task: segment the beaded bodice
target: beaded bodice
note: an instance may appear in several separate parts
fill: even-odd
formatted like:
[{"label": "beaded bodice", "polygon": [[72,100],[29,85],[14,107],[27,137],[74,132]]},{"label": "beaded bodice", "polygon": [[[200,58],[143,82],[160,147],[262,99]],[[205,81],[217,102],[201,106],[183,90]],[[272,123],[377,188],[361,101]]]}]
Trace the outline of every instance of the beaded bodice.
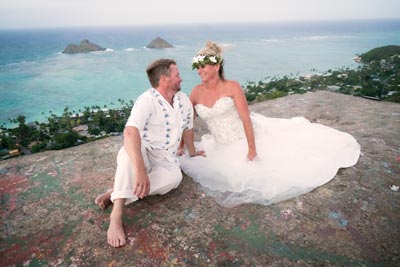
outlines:
[{"label": "beaded bodice", "polygon": [[204,120],[215,139],[218,143],[227,144],[232,143],[236,141],[245,137],[242,123],[240,119],[233,100],[231,97],[223,97],[218,99],[212,107],[208,107],[198,103],[195,107],[197,114]]}]

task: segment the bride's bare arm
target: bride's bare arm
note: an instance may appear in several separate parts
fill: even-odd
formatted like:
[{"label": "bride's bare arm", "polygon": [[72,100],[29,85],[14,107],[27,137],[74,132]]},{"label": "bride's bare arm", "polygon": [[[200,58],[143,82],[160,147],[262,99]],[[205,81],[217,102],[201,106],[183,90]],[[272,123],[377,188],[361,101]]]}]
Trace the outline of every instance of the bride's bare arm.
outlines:
[{"label": "bride's bare arm", "polygon": [[[205,152],[203,150],[197,151],[196,150],[194,144],[194,129],[192,128],[193,129],[184,130],[183,135],[183,137],[179,145],[178,150],[178,155],[183,155],[184,146],[186,145],[188,152],[191,157],[196,156],[205,156]],[[195,90],[192,90],[192,94],[191,92],[189,99],[191,100],[193,106],[194,107],[197,101],[196,98]],[[193,108],[194,114],[193,121],[194,121],[197,115],[195,109]]]},{"label": "bride's bare arm", "polygon": [[184,142],[188,150],[188,152],[191,157],[198,156],[205,156],[205,152],[202,150],[200,150],[196,151],[194,144],[194,132],[193,127],[192,129],[184,130],[183,135]]},{"label": "bride's bare arm", "polygon": [[252,161],[257,155],[254,133],[253,125],[250,116],[249,108],[248,107],[247,100],[241,87],[240,84],[234,81],[231,81],[232,84],[230,85],[233,95],[233,97],[238,114],[243,124],[244,129],[248,145],[248,153],[247,158]]}]

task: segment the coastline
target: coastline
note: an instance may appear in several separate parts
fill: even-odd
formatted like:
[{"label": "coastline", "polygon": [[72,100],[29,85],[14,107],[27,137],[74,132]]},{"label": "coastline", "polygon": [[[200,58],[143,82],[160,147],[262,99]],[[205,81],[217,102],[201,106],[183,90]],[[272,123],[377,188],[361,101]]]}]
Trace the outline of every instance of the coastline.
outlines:
[{"label": "coastline", "polygon": [[[353,57],[357,54],[382,45],[399,43],[400,21],[329,21],[318,23],[307,22],[301,23],[290,22],[284,23],[239,24],[197,25],[177,25],[137,27],[113,27],[25,30],[9,31],[5,34],[0,34],[0,40],[7,44],[0,49],[0,91],[2,95],[1,104],[0,124],[5,123],[21,114],[26,117],[28,122],[37,121],[45,121],[49,111],[61,116],[64,106],[74,111],[92,105],[118,108],[113,104],[117,98],[135,100],[138,95],[149,87],[143,68],[152,60],[159,57],[172,57],[177,60],[183,78],[182,89],[187,95],[193,86],[199,82],[197,73],[191,70],[191,58],[206,40],[210,39],[228,46],[226,53],[226,73],[228,78],[237,80],[244,85],[249,81],[258,82],[268,76],[300,76],[311,75],[344,67],[357,68],[358,64],[353,61]],[[109,49],[107,51],[71,56],[60,54],[68,43],[76,43],[85,38]],[[144,48],[152,39],[159,35],[177,46],[171,50],[155,51]]]},{"label": "coastline", "polygon": [[[387,46],[374,49],[361,55],[357,59],[362,66],[356,70],[348,69],[330,70],[319,75],[303,76],[286,76],[282,78],[276,77],[257,82],[248,82],[243,88],[249,104],[268,100],[294,94],[302,94],[319,90],[325,90],[364,98],[372,100],[380,100],[391,101],[400,103],[400,89],[397,83],[400,82],[400,46]],[[1,144],[0,149],[0,156],[2,160],[25,154],[26,155],[47,150],[57,150],[79,145],[109,136],[120,135],[128,118],[134,101],[127,102],[118,98],[121,108],[115,109],[102,108],[98,106],[86,107],[77,112],[66,107],[61,116],[51,113],[47,123],[32,122],[26,122],[24,116],[19,116],[12,121],[19,124],[17,128],[7,128],[3,126],[0,131]]]}]

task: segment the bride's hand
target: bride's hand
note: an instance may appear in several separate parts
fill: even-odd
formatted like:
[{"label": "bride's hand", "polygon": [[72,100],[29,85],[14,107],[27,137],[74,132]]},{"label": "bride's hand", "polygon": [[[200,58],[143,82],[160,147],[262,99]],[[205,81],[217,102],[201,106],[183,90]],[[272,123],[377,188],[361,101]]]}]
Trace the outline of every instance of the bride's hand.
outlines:
[{"label": "bride's hand", "polygon": [[252,161],[257,157],[257,153],[254,151],[249,151],[247,155],[247,159],[251,161]]},{"label": "bride's hand", "polygon": [[203,150],[198,150],[192,155],[189,156],[192,157],[201,156],[205,157],[206,155],[205,156],[205,151]]}]

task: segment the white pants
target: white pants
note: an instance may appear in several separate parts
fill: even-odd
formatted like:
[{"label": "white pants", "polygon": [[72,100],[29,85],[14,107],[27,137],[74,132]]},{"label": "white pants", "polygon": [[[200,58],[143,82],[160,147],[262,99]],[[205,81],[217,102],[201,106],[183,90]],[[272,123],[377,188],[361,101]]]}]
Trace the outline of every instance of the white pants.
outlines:
[{"label": "white pants", "polygon": [[[146,149],[142,146],[142,154],[145,164],[146,169],[150,182],[150,190],[149,195],[164,194],[179,186],[182,179],[182,174],[179,165],[175,163],[170,163],[165,161],[159,162],[152,160],[148,157]],[[123,146],[119,152],[117,158],[117,168],[115,176],[113,193],[111,195],[111,201],[113,202],[117,199],[126,199],[125,205],[138,200],[138,197],[133,194],[133,189],[135,180],[133,167],[130,158]]]}]

